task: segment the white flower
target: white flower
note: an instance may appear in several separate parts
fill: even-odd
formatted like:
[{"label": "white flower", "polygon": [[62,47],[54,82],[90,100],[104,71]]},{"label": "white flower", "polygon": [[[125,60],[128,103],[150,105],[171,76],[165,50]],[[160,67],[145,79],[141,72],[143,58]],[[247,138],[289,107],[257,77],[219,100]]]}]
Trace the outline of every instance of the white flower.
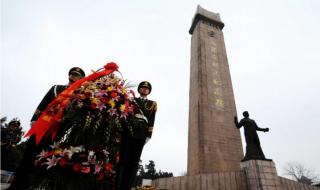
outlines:
[{"label": "white flower", "polygon": [[94,156],[95,152],[91,150],[89,152],[89,156],[92,156],[90,157]]},{"label": "white flower", "polygon": [[95,163],[96,155],[95,157],[95,152],[93,151],[89,151],[88,158],[88,162],[93,163]]},{"label": "white flower", "polygon": [[38,157],[40,158],[38,159],[41,159],[45,157],[47,157],[48,153],[47,151],[42,150],[39,155],[35,156]]},{"label": "white flower", "polygon": [[74,147],[72,146],[71,145],[70,150],[72,154],[82,152],[85,150],[83,146]]},{"label": "white flower", "polygon": [[67,156],[70,160],[71,158],[73,153],[68,149],[65,148],[62,153],[63,156]]},{"label": "white flower", "polygon": [[109,152],[105,149],[103,149],[103,153],[107,156],[109,155]]},{"label": "white flower", "polygon": [[116,115],[117,117],[117,110],[113,108],[110,108],[108,111],[111,116]]},{"label": "white flower", "polygon": [[56,158],[53,154],[52,159],[51,158],[47,158],[47,162],[41,164],[44,165],[48,165],[47,168],[47,170],[56,165],[61,158],[59,157],[60,158]]}]

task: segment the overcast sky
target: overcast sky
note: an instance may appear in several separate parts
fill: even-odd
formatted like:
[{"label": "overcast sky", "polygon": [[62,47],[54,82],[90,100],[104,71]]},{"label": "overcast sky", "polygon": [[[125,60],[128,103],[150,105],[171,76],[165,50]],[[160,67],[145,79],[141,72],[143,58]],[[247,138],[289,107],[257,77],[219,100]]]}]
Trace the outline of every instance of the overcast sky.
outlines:
[{"label": "overcast sky", "polygon": [[[243,111],[247,110],[260,127],[270,127],[270,133],[259,133],[262,147],[267,158],[274,159],[279,175],[283,174],[283,167],[288,162],[297,161],[320,173],[320,128],[318,119],[320,118],[320,47],[320,0],[247,0],[243,1],[233,0],[151,0],[120,1],[102,0],[1,0],[1,116],[16,117],[20,119],[25,130],[29,129],[29,121],[35,109],[49,88],[55,84],[66,84],[68,70],[74,66],[82,67],[88,75],[111,60],[119,64],[120,70],[125,78],[137,84],[142,80],[149,80],[154,87],[149,98],[158,102],[158,109],[153,137],[145,147],[142,157],[142,161],[154,160],[158,170],[173,172],[177,176],[186,172],[187,166],[189,77],[190,71],[190,49],[191,37],[188,32],[198,3],[206,9],[220,14],[222,20],[225,24],[224,35],[238,114],[240,118]],[[241,129],[242,140],[244,147],[243,129]]]}]

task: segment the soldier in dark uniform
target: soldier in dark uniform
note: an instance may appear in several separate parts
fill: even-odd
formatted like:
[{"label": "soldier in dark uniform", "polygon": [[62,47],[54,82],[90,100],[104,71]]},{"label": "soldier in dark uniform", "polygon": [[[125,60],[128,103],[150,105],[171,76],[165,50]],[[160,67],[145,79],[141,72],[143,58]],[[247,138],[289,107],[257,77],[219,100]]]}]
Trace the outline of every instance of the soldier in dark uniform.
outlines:
[{"label": "soldier in dark uniform", "polygon": [[243,114],[244,118],[239,121],[238,123],[238,119],[235,115],[234,120],[235,124],[237,128],[241,128],[243,125],[244,129],[244,133],[246,142],[246,152],[245,157],[241,160],[244,161],[253,159],[256,160],[269,160],[271,159],[266,159],[261,147],[259,138],[257,132],[258,131],[268,132],[270,128],[262,128],[258,127],[255,121],[249,118],[249,114],[248,111],[244,111]]},{"label": "soldier in dark uniform", "polygon": [[142,114],[136,114],[136,118],[137,117],[146,121],[142,128],[141,126],[132,127],[133,131],[133,135],[129,135],[124,138],[122,142],[120,156],[120,166],[117,175],[117,184],[117,190],[129,190],[132,186],[134,182],[137,172],[141,154],[144,146],[147,141],[151,138],[152,134],[155,117],[157,109],[157,104],[155,101],[149,100],[147,98],[151,91],[152,87],[150,83],[146,81],[144,81],[139,84],[138,89],[140,96],[139,98],[134,98]]},{"label": "soldier in dark uniform", "polygon": [[[13,181],[8,190],[17,190],[24,189],[24,185],[29,181],[33,181],[30,179],[28,174],[32,173],[35,167],[33,162],[36,155],[40,150],[41,146],[45,144],[52,143],[50,142],[41,142],[37,147],[35,140],[35,134],[28,139],[24,156],[17,171]],[[66,85],[55,85],[51,87],[51,88],[44,97],[38,106],[34,114],[31,119],[31,128],[35,121],[39,118],[41,114],[46,108],[54,99],[56,96],[62,92],[73,83],[80,79],[85,77],[85,73],[80,67],[74,67],[69,70],[68,76],[69,74],[69,83]]]},{"label": "soldier in dark uniform", "polygon": [[51,87],[51,88],[44,97],[38,106],[31,120],[31,122],[33,122],[37,120],[43,111],[44,111],[48,104],[50,104],[53,99],[59,94],[63,91],[69,86],[76,81],[84,77],[85,77],[85,73],[81,68],[77,67],[74,67],[69,70],[69,81],[68,85],[55,85]]}]

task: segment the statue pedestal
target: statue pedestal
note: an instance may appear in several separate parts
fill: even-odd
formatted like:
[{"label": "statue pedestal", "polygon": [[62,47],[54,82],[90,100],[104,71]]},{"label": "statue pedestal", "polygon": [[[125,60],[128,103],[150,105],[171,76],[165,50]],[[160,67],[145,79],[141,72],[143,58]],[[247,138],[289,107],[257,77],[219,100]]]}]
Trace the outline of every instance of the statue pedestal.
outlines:
[{"label": "statue pedestal", "polygon": [[257,160],[249,160],[240,163],[241,170],[244,171],[246,177],[246,181],[248,186],[248,190],[281,190],[281,188],[274,162],[273,161]]}]

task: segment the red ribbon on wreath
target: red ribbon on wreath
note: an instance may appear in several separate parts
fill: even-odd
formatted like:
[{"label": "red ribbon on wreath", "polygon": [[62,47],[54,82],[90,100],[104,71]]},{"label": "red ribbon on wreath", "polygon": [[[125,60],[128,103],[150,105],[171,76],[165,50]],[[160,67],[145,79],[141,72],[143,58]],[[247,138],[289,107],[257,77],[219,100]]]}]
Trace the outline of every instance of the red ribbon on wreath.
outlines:
[{"label": "red ribbon on wreath", "polygon": [[87,81],[91,81],[107,75],[115,71],[118,71],[118,66],[115,62],[110,62],[104,66],[103,70],[95,72],[88,76],[75,82],[70,86],[58,95],[46,108],[39,118],[25,135],[25,137],[36,135],[36,144],[40,144],[39,143],[43,137],[51,135],[51,139],[55,139],[65,108],[70,104],[70,98],[75,90],[81,86],[81,84]]}]

